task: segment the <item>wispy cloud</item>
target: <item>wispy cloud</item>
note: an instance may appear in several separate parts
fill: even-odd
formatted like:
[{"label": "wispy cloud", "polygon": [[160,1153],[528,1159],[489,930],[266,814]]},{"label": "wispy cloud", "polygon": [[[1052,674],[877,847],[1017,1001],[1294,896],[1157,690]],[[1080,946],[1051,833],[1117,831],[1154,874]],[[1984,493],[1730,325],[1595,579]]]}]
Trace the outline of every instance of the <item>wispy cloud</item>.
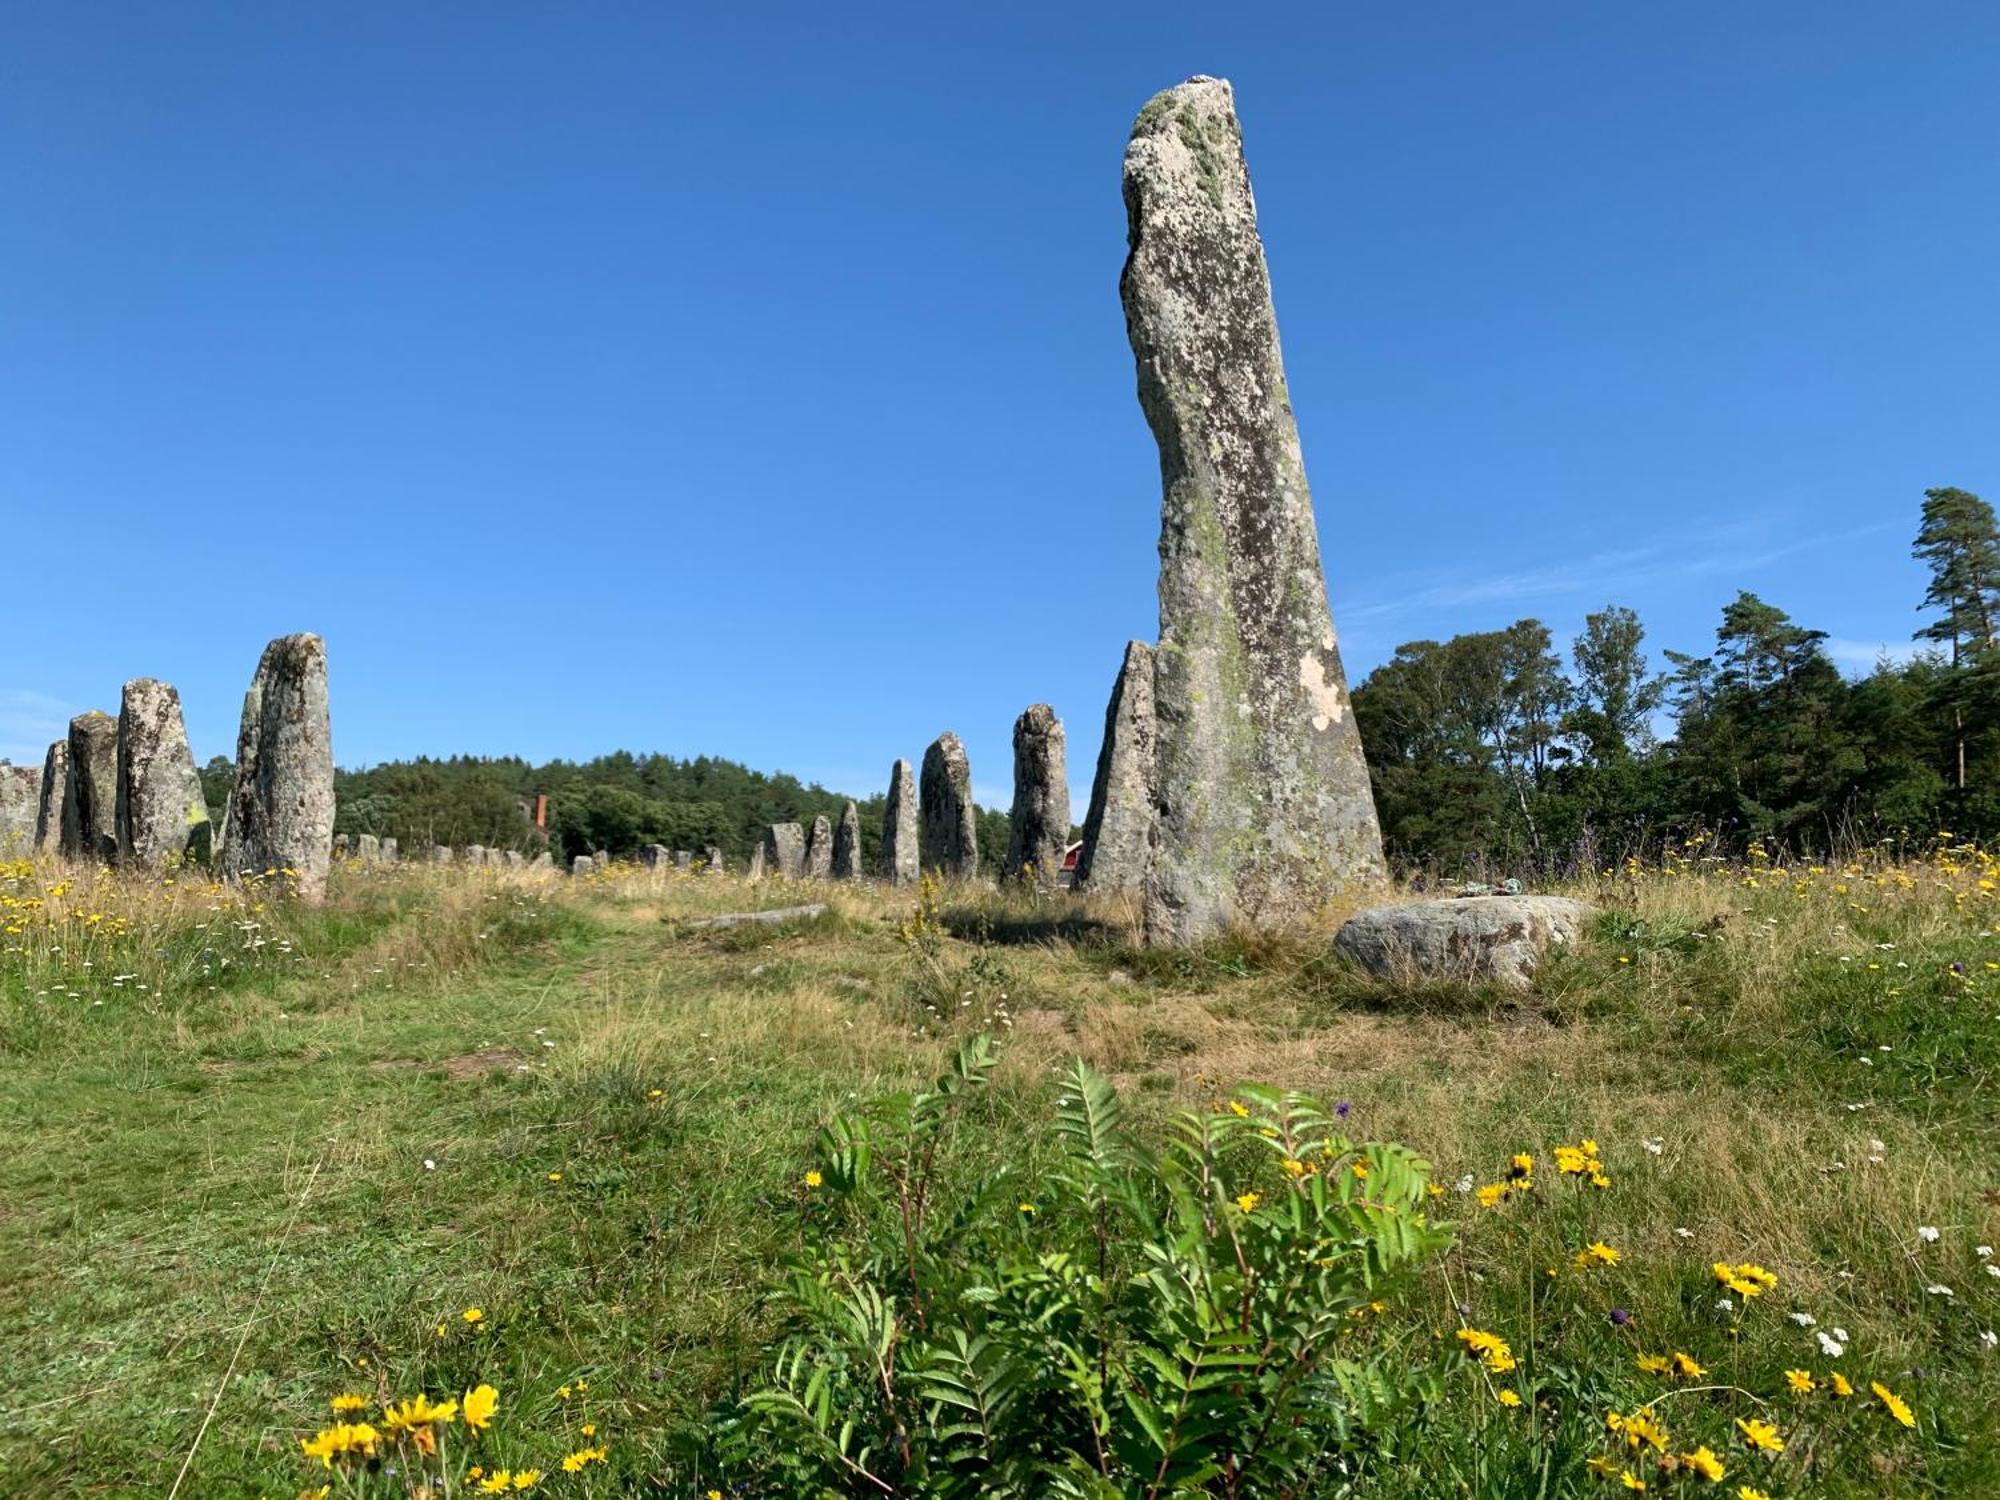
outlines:
[{"label": "wispy cloud", "polygon": [[51,743],[65,732],[70,718],[81,711],[62,700],[30,690],[0,690],[0,758],[19,764],[40,766]]},{"label": "wispy cloud", "polygon": [[1348,623],[1459,609],[1484,604],[1581,597],[1608,598],[1618,593],[1724,573],[1742,573],[1809,551],[1845,543],[1892,528],[1892,523],[1878,523],[1838,532],[1825,532],[1781,542],[1770,541],[1771,522],[1724,523],[1688,530],[1641,545],[1605,550],[1535,568],[1495,574],[1438,577],[1434,572],[1401,575],[1378,581],[1350,602],[1337,605],[1337,618]]},{"label": "wispy cloud", "polygon": [[1922,648],[1917,642],[1890,642],[1829,638],[1822,644],[1826,654],[1838,665],[1870,671],[1885,659],[1894,664],[1906,663],[1918,655]]}]

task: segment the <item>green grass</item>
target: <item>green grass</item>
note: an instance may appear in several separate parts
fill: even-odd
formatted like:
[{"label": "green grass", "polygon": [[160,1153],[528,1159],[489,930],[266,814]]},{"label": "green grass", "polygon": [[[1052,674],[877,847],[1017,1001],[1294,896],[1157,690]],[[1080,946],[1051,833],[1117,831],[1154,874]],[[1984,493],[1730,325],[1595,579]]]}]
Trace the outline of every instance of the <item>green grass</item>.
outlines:
[{"label": "green grass", "polygon": [[[1459,1319],[1504,1332],[1521,1356],[1538,1414],[1504,1413],[1468,1376],[1361,1472],[1361,1495],[1590,1493],[1604,1405],[1646,1392],[1632,1355],[1683,1347],[1801,1436],[1769,1475],[1734,1448],[1727,1492],[1753,1477],[1775,1496],[2000,1494],[1999,1357],[1978,1336],[2000,1325],[2000,1280],[1984,1274],[1972,1247],[2000,1242],[2000,943],[1989,907],[1956,872],[1852,890],[1658,877],[1590,892],[1616,909],[1587,948],[1553,965],[1534,998],[1384,990],[1325,958],[1317,941],[1237,940],[1185,955],[1133,950],[1128,913],[972,894],[953,899],[926,965],[899,935],[914,898],[835,889],[829,917],[776,929],[693,930],[683,918],[790,899],[773,887],[635,873],[578,887],[515,876],[337,871],[328,909],[261,913],[269,941],[222,968],[186,913],[96,944],[29,942],[0,955],[0,1265],[0,1471],[10,1494],[164,1494],[214,1407],[181,1493],[293,1495],[313,1477],[296,1455],[335,1391],[501,1389],[493,1461],[552,1469],[588,1420],[610,1444],[609,1466],[544,1482],[548,1492],[697,1494],[674,1434],[757,1374],[767,1287],[813,1217],[801,1179],[828,1114],[935,1074],[954,1039],[987,1028],[1007,1049],[1000,1079],[959,1129],[953,1171],[1046,1162],[1054,1071],[1076,1053],[1119,1080],[1147,1128],[1254,1078],[1352,1101],[1357,1134],[1403,1141],[1433,1159],[1439,1183],[1495,1180],[1518,1149],[1542,1161],[1535,1198],[1485,1212],[1448,1190],[1460,1243],[1359,1336],[1425,1360],[1449,1356]],[[1778,1393],[1785,1368],[1829,1366],[1792,1311],[1850,1332],[1844,1371],[1885,1381],[1919,1410],[1908,1434],[1866,1404],[1793,1409]],[[1782,1278],[1733,1335],[1706,1267],[1715,1259],[1761,1261]],[[1599,1140],[1614,1187],[1574,1192],[1545,1161],[1556,1143]],[[1672,1396],[1671,1419],[1718,1442],[1745,1397]],[[1571,1251],[1601,1237],[1624,1263],[1585,1279],[1566,1271]],[[104,970],[152,974],[142,995]]]}]

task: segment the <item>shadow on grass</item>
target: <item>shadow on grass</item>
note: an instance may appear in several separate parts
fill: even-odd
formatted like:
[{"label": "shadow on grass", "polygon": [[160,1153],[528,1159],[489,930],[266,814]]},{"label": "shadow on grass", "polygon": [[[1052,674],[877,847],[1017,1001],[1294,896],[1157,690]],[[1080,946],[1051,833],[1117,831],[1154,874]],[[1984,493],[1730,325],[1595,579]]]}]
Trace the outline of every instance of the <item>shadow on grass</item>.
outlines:
[{"label": "shadow on grass", "polygon": [[1028,946],[1062,942],[1081,947],[1101,947],[1116,941],[1121,934],[1114,924],[1075,909],[1031,910],[969,906],[946,909],[939,919],[950,936],[968,942],[1006,946]]}]

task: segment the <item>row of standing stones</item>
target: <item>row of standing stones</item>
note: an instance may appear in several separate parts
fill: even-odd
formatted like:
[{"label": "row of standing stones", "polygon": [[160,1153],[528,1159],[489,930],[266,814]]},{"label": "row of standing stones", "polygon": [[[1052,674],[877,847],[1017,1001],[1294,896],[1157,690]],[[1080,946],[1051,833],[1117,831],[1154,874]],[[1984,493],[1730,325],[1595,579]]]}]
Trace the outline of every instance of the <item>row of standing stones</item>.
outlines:
[{"label": "row of standing stones", "polygon": [[[1119,286],[1143,412],[1158,444],[1162,484],[1158,643],[1130,643],[1113,690],[1074,883],[1081,891],[1126,891],[1140,898],[1148,944],[1191,945],[1235,927],[1288,927],[1387,877],[1382,843],[1335,633],[1233,92],[1226,81],[1200,75],[1155,96],[1137,116],[1122,166],[1129,250]],[[324,710],[324,654],[315,636],[274,641],[247,704],[224,843],[224,870],[283,865],[301,870],[303,887],[323,883],[332,805]],[[121,857],[154,859],[189,846],[196,819],[206,828],[172,688],[132,683],[115,731],[72,728],[63,783],[89,789],[77,801],[95,819],[76,835],[115,843]],[[1363,913],[1336,941],[1357,960],[1381,971],[1452,968],[1471,978],[1521,985],[1546,947],[1575,937],[1582,917],[1543,898],[1497,896]],[[901,884],[925,869],[971,878],[979,857],[965,748],[948,732],[927,749],[918,788],[907,760],[895,763],[883,831],[881,875]],[[1053,884],[1069,827],[1061,725],[1046,705],[1035,705],[1014,726],[1015,794],[1005,877]],[[854,878],[862,873],[855,807],[838,821],[771,826],[751,861],[751,876]]]}]

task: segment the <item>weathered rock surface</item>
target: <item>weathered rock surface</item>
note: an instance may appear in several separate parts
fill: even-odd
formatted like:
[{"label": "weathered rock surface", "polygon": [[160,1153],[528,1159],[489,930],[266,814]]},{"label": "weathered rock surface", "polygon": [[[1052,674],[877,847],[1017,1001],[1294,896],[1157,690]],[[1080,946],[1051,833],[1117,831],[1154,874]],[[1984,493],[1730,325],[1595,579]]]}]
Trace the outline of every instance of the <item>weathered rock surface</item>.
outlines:
[{"label": "weathered rock surface", "polygon": [[101,711],[91,711],[72,719],[69,728],[70,795],[74,801],[65,807],[65,833],[73,833],[74,843],[65,842],[64,853],[108,863],[117,858],[117,720]]},{"label": "weathered rock surface", "polygon": [[467,847],[466,854],[466,863],[473,867],[483,867],[487,862],[487,851],[484,846],[477,844],[472,844]]},{"label": "weathered rock surface", "polygon": [[807,839],[805,855],[805,875],[812,879],[829,879],[832,873],[833,841],[832,825],[825,815],[817,815],[814,820]]},{"label": "weathered rock surface", "polygon": [[32,766],[19,766],[0,761],[0,852],[25,854],[34,846],[42,791],[43,769]]},{"label": "weathered rock surface", "polygon": [[380,840],[376,835],[362,834],[357,836],[354,842],[354,856],[363,863],[372,864],[380,861]]},{"label": "weathered rock surface", "polygon": [[222,873],[227,880],[269,869],[295,870],[294,888],[305,901],[322,899],[331,860],[334,810],[334,764],[331,748],[326,651],[320,636],[301,633],[278,638],[265,648],[245,697],[236,750],[236,765],[222,843]]},{"label": "weathered rock surface", "polygon": [[332,857],[335,862],[341,862],[350,857],[351,851],[349,835],[342,833],[333,835],[332,844]]},{"label": "weathered rock surface", "polygon": [[1071,827],[1064,727],[1048,704],[1034,704],[1020,715],[1013,728],[1014,788],[1010,820],[1009,846],[1003,868],[1003,877],[1052,889],[1058,883]]},{"label": "weathered rock surface", "polygon": [[769,825],[763,841],[764,873],[779,878],[796,880],[802,877],[805,867],[805,837],[800,825],[795,822]]},{"label": "weathered rock surface", "polygon": [[510,849],[505,851],[504,858],[506,867],[510,869],[520,869],[525,867],[526,863],[525,855],[519,851]]},{"label": "weathered rock surface", "polygon": [[926,750],[921,773],[919,806],[921,867],[951,878],[973,880],[978,870],[977,832],[968,758],[957,734],[947,731]]},{"label": "weathered rock surface", "polygon": [[400,861],[400,853],[399,840],[392,836],[385,836],[380,839],[379,854],[382,861],[386,863],[394,863]]},{"label": "weathered rock surface", "polygon": [[881,874],[892,886],[915,884],[920,877],[919,807],[916,784],[911,764],[907,759],[898,759],[894,764],[885,804],[880,849]]},{"label": "weathered rock surface", "polygon": [[1160,448],[1163,494],[1159,589],[1161,625],[1155,665],[1158,826],[1145,894],[1148,942],[1191,943],[1234,923],[1272,927],[1307,917],[1343,888],[1383,876],[1380,835],[1329,610],[1312,506],[1285,378],[1269,283],[1231,88],[1221,80],[1199,76],[1154,97],[1139,115],[1123,162],[1130,249],[1120,288],[1144,412]]},{"label": "weathered rock surface", "polygon": [[692,872],[694,857],[692,851],[684,850],[675,850],[672,855],[674,868],[681,872]]},{"label": "weathered rock surface", "polygon": [[705,874],[720,875],[725,872],[725,863],[723,853],[719,846],[707,846],[703,852],[703,865]]},{"label": "weathered rock surface", "polygon": [[1130,641],[1107,706],[1104,731],[1073,884],[1078,891],[1135,893],[1144,889],[1155,822],[1155,767],[1154,652],[1145,642]]},{"label": "weathered rock surface", "polygon": [[766,841],[760,840],[752,851],[745,875],[746,880],[753,882],[762,880],[766,874]]},{"label": "weathered rock surface", "polygon": [[46,753],[38,801],[34,843],[36,851],[51,854],[76,847],[78,839],[66,820],[74,811],[74,797],[69,785],[70,768],[68,739],[51,743]]},{"label": "weathered rock surface", "polygon": [[777,924],[794,920],[812,919],[824,914],[828,908],[824,902],[814,902],[805,904],[745,913],[730,913],[693,921],[687,924],[690,928],[724,928],[748,924]]},{"label": "weathered rock surface", "polygon": [[664,845],[655,843],[642,846],[639,856],[641,864],[648,868],[657,868],[667,862],[669,852]]},{"label": "weathered rock surface", "polygon": [[1343,926],[1334,940],[1336,949],[1380,977],[1400,981],[1439,980],[1526,990],[1550,949],[1578,942],[1596,909],[1580,901],[1563,897],[1524,895],[1435,900],[1378,907],[1360,912]]},{"label": "weathered rock surface", "polygon": [[835,880],[855,880],[863,875],[858,806],[851,799],[844,804],[833,838],[830,874]]},{"label": "weathered rock surface", "polygon": [[593,857],[589,855],[579,855],[574,857],[572,864],[572,875],[579,878],[586,877],[592,874],[597,867]]},{"label": "weathered rock surface", "polygon": [[440,844],[435,844],[431,848],[430,857],[431,863],[447,865],[453,863],[454,857],[452,849],[448,846]]},{"label": "weathered rock surface", "polygon": [[545,850],[537,855],[529,868],[553,870],[554,865],[552,853]]},{"label": "weathered rock surface", "polygon": [[187,736],[178,693],[170,684],[142,678],[124,684],[117,734],[115,815],[119,863],[139,868],[160,868],[185,862],[207,863],[213,850],[211,822]]}]

